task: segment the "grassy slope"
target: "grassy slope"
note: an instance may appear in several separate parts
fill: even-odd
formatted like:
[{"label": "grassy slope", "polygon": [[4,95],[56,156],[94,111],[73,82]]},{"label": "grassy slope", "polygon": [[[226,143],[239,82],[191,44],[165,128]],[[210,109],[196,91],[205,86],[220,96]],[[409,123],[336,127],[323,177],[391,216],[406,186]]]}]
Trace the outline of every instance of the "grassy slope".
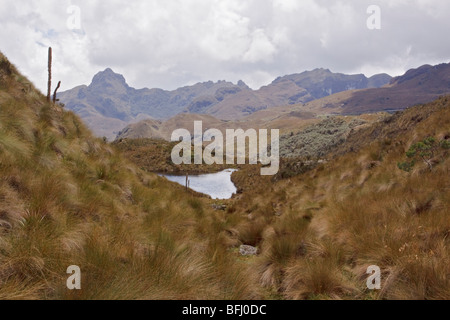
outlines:
[{"label": "grassy slope", "polygon": [[[42,95],[0,53],[0,299],[244,299],[256,297],[255,290],[244,266],[237,264],[224,245],[224,230],[229,222],[223,212],[213,212],[198,199],[153,174],[146,174],[128,162],[116,151],[91,135],[76,115],[47,103]],[[66,268],[71,265],[80,265],[82,273],[82,291],[70,291],[66,289]]]},{"label": "grassy slope", "polygon": [[[450,138],[450,102],[444,98],[426,106],[412,108],[388,120],[357,132],[338,150],[339,157],[299,176],[274,183],[259,176],[257,167],[244,168],[234,178],[252,186],[228,203],[228,211],[212,211],[209,200],[186,194],[183,189],[151,174],[144,173],[128,162],[113,148],[92,136],[75,115],[51,105],[0,55],[0,298],[83,299],[146,299],[217,299],[278,298],[301,299],[355,298],[362,299],[403,298],[450,298],[449,212],[450,191],[448,151],[442,151],[433,170],[429,171],[425,165],[417,165],[411,174],[397,169],[397,162],[405,160],[405,153],[411,144],[432,135],[439,139]],[[382,291],[369,291],[365,288],[366,268],[373,264],[379,265],[383,272]],[[73,264],[79,265],[83,273],[81,292],[71,292],[66,289],[66,268]],[[241,243],[259,246],[261,254],[254,258],[239,258],[235,249]]]},{"label": "grassy slope", "polygon": [[[207,165],[204,163],[201,165],[195,165],[193,159],[191,164],[174,165],[171,159],[171,154],[172,150],[179,142],[170,142],[162,140],[142,138],[140,139],[122,139],[111,144],[118,150],[128,159],[142,169],[146,171],[153,172],[175,174],[199,174],[217,172],[232,167],[236,167],[238,166],[225,164],[221,165],[214,164],[212,165]],[[194,150],[192,147],[192,155],[194,155]]]},{"label": "grassy slope", "polygon": [[[424,163],[418,163],[411,174],[397,169],[397,162],[406,160],[405,153],[412,144],[430,136],[450,140],[450,98],[442,98],[430,104],[412,108],[354,134],[337,153],[342,155],[310,172],[272,184],[257,182],[258,176],[253,173],[253,185],[233,203],[234,214],[241,214],[249,218],[238,227],[240,240],[260,247],[261,255],[253,260],[253,269],[257,270],[261,284],[287,299],[325,299],[334,298],[383,299],[450,299],[450,222],[448,209],[450,205],[449,152],[441,149],[435,159],[437,163],[431,172]],[[383,271],[381,291],[369,291],[366,287],[366,270],[369,265],[378,265]]]},{"label": "grassy slope", "polygon": [[[412,108],[351,132],[345,142],[334,150],[334,155],[328,155],[330,161],[296,177],[275,182],[269,177],[260,177],[258,166],[241,166],[232,179],[244,192],[228,202],[228,218],[230,222],[226,230],[230,249],[239,244],[253,245],[260,247],[260,256],[244,260],[265,290],[265,298],[306,299],[405,299],[450,299],[448,275],[450,271],[449,239],[450,223],[448,209],[450,200],[449,152],[441,148],[434,161],[438,163],[431,172],[425,164],[418,163],[413,172],[407,173],[397,169],[397,163],[407,160],[405,153],[412,144],[430,136],[441,140],[450,138],[450,98],[443,98],[433,103]],[[382,291],[370,291],[366,289],[367,268],[371,265],[378,265],[383,270]],[[133,155],[139,157],[142,150],[136,149]],[[168,152],[154,152],[159,156]]]}]

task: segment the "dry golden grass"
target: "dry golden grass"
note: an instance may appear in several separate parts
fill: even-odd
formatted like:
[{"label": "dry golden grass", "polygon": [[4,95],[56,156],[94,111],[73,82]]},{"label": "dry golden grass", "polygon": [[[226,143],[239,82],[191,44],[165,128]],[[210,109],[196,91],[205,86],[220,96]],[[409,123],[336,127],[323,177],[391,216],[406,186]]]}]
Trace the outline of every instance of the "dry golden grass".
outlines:
[{"label": "dry golden grass", "polygon": [[[449,150],[440,152],[433,170],[420,163],[409,173],[398,170],[397,163],[405,159],[405,153],[412,144],[432,135],[440,140],[450,138],[450,103],[446,97],[428,105],[410,109],[391,119],[361,130],[344,145],[339,157],[299,176],[274,182],[259,176],[259,168],[245,166],[232,177],[245,191],[227,203],[227,211],[217,211],[210,208],[213,201],[185,192],[184,188],[141,170],[126,160],[119,151],[93,136],[74,114],[46,102],[44,97],[0,54],[0,299],[251,299],[255,298],[314,299],[450,299],[449,210],[450,201]],[[367,268],[376,264],[382,269],[382,290],[372,292],[366,288]],[[82,291],[68,291],[66,268],[71,265],[80,265],[82,273]],[[243,258],[236,252],[240,244],[256,245],[261,253],[257,257]]]},{"label": "dry golden grass", "polygon": [[[450,204],[449,151],[441,150],[434,160],[436,164],[431,172],[424,163],[418,163],[411,174],[397,169],[397,163],[405,159],[405,153],[412,144],[432,135],[439,140],[450,138],[450,102],[444,97],[429,105],[415,107],[395,116],[393,121],[375,125],[375,129],[369,128],[359,136],[366,141],[357,146],[360,151],[345,154],[314,170],[293,178],[283,180],[269,187],[255,181],[252,193],[250,188],[234,205],[237,214],[256,216],[261,215],[260,208],[282,206],[281,217],[272,211],[265,217],[266,225],[258,225],[258,234],[262,234],[261,245],[261,254],[254,262],[261,284],[287,299],[450,299],[450,284],[449,243],[450,229],[449,208]],[[378,291],[368,290],[366,286],[366,271],[369,265],[378,265],[382,271],[382,289]]]},{"label": "dry golden grass", "polygon": [[[235,257],[225,244],[233,237],[220,232],[229,227],[226,213],[216,213],[202,200],[161,178],[144,172],[123,158],[121,154],[99,139],[94,138],[77,116],[45,101],[45,97],[35,90],[0,53],[0,299],[249,299],[258,297],[253,281],[246,269],[235,264]],[[82,273],[82,291],[69,291],[66,287],[66,269],[71,265],[79,265]]]}]

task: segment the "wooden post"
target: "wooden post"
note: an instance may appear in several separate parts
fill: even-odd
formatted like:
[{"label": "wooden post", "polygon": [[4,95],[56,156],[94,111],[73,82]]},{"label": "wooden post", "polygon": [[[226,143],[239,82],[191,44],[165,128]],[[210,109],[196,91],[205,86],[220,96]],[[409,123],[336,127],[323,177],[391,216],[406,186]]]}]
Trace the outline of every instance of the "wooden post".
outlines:
[{"label": "wooden post", "polygon": [[52,49],[53,48],[49,47],[48,54],[48,88],[47,97],[47,101],[50,102],[51,98],[51,91],[52,69]]},{"label": "wooden post", "polygon": [[54,92],[53,99],[53,103],[55,104],[57,99],[56,98],[57,91],[60,87],[61,83],[61,81],[59,81],[57,86]]}]

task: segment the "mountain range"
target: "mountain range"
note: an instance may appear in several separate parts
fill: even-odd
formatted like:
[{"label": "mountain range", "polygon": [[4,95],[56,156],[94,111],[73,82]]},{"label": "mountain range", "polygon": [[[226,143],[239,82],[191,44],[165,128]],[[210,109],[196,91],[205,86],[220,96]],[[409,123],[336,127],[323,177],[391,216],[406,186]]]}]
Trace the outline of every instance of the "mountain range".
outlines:
[{"label": "mountain range", "polygon": [[380,74],[368,78],[363,75],[349,75],[334,73],[327,69],[318,69],[276,78],[272,83],[257,90],[252,90],[242,80],[235,84],[225,81],[199,83],[170,91],[159,89],[136,89],[129,86],[123,76],[108,69],[95,75],[90,86],[83,85],[59,94],[60,101],[69,109],[80,115],[97,136],[104,136],[111,140],[116,138],[139,137],[167,138],[175,124],[193,120],[201,117],[188,115],[205,115],[201,118],[212,124],[220,123],[229,127],[249,127],[256,128],[264,125],[268,128],[276,128],[294,130],[299,126],[299,119],[310,119],[322,115],[354,115],[384,111],[390,112],[407,108],[417,104],[430,102],[442,95],[450,94],[450,64],[443,63],[435,66],[427,65],[407,71],[404,75],[393,78],[386,74]]},{"label": "mountain range", "polygon": [[[410,70],[402,76],[391,79],[388,84],[380,88],[357,89],[343,91],[307,102],[258,110],[247,116],[232,121],[220,120],[211,116],[207,117],[198,115],[179,114],[167,121],[148,120],[129,125],[119,133],[117,139],[132,138],[160,138],[168,140],[172,131],[178,128],[186,128],[190,130],[194,120],[202,120],[206,126],[217,128],[223,131],[228,128],[257,128],[280,129],[282,134],[288,134],[298,132],[307,125],[317,124],[322,117],[330,115],[349,115],[374,114],[370,121],[375,121],[384,115],[375,115],[380,112],[392,112],[400,110],[419,104],[430,102],[442,95],[450,94],[450,64],[442,64],[435,66],[425,65],[419,68]],[[301,82],[301,75],[278,78],[275,82],[297,81],[298,84],[307,87],[308,81]],[[316,93],[316,97],[320,97],[320,93],[309,87],[309,92]],[[325,70],[317,70],[315,74],[328,72]],[[223,107],[222,112],[231,110]],[[383,79],[383,75],[371,79],[379,78]]]},{"label": "mountain range", "polygon": [[[260,165],[238,165],[231,177],[239,192],[230,199],[216,200],[169,181],[155,173],[175,167],[184,174],[190,174],[199,167],[179,167],[169,160],[174,143],[147,139],[125,139],[110,143],[94,136],[77,115],[50,101],[0,52],[0,300],[224,300],[228,301],[303,300],[449,300],[450,222],[448,215],[450,204],[450,95],[391,114],[384,113],[380,120],[370,121],[376,114],[325,116],[323,112],[354,112],[348,106],[322,107],[321,117],[308,110],[354,97],[370,89],[347,91],[306,103],[258,111],[240,120],[242,124],[261,123],[281,127],[322,119],[321,123],[281,140],[280,172],[275,176],[260,176]],[[409,90],[413,97],[423,86],[436,95],[447,86],[444,66],[418,68],[392,81],[387,94]],[[179,114],[164,122],[179,126],[195,118],[229,124],[210,115]],[[379,271],[381,290],[368,290],[374,265]],[[209,172],[215,172],[217,167],[207,165]],[[174,308],[174,317],[181,311]],[[390,108],[389,103],[378,107]],[[76,291],[71,285],[83,288]]]},{"label": "mountain range", "polygon": [[277,78],[272,83],[257,90],[252,90],[242,80],[235,84],[225,81],[211,82],[204,82],[170,91],[159,89],[136,89],[129,86],[123,76],[109,68],[96,74],[89,86],[82,85],[59,94],[60,101],[64,103],[66,108],[77,113],[98,136],[105,136],[109,138],[114,138],[118,132],[128,124],[150,119],[159,120],[166,120],[181,113],[208,114],[223,120],[236,120],[252,114],[258,111],[280,106],[302,104],[343,91],[358,89],[377,88],[389,83],[391,77],[385,73],[368,78],[363,75],[349,75],[334,73],[327,69],[319,69]]}]

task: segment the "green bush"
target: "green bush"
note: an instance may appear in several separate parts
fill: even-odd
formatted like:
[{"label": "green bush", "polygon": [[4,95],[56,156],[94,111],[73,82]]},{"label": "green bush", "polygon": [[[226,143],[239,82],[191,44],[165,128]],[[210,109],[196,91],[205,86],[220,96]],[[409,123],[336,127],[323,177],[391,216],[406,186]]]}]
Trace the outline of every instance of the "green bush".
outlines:
[{"label": "green bush", "polygon": [[406,153],[406,156],[412,161],[400,162],[398,164],[398,168],[406,172],[410,172],[416,163],[417,160],[421,160],[428,166],[430,170],[433,168],[433,163],[432,161],[436,156],[440,148],[446,150],[450,149],[450,141],[444,139],[439,143],[437,143],[437,139],[433,137],[429,137],[421,141],[416,143],[412,145]]},{"label": "green bush", "polygon": [[441,143],[441,147],[446,150],[449,150],[450,148],[450,140],[442,140]]},{"label": "green bush", "polygon": [[409,162],[400,162],[397,164],[398,168],[404,171],[409,172],[411,171],[415,164],[415,162],[413,161]]}]

